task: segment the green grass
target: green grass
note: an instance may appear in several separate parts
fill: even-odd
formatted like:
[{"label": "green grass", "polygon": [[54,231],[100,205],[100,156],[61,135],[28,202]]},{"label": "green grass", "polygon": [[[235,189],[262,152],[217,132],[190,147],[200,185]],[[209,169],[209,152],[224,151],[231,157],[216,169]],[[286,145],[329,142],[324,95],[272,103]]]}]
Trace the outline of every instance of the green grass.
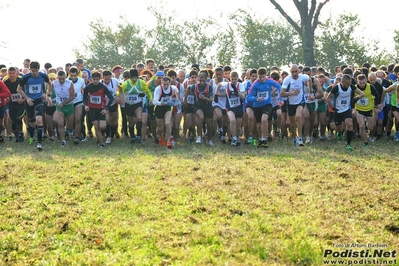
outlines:
[{"label": "green grass", "polygon": [[54,143],[44,142],[44,151],[40,153],[26,143],[4,143],[0,154],[0,265],[257,265],[322,265],[323,250],[339,243],[380,243],[389,245],[387,250],[395,249],[398,244],[399,213],[397,152],[399,144],[382,140],[365,149],[360,141],[353,141],[353,152],[345,151],[345,142],[316,143],[312,146],[293,149],[291,143],[279,140],[271,142],[268,149],[261,150],[251,145],[235,148],[217,143],[216,147],[199,146],[179,140],[177,149],[169,150],[148,142],[143,145],[130,144],[128,139],[120,139],[100,151],[94,140],[75,146],[71,143],[63,150],[59,141]]}]

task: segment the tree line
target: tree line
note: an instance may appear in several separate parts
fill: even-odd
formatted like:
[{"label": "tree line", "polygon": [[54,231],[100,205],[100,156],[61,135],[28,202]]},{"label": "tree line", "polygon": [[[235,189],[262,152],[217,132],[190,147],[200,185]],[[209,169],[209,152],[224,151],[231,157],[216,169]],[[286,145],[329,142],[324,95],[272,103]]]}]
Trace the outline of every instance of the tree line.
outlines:
[{"label": "tree line", "polygon": [[[116,27],[112,27],[100,18],[89,23],[93,34],[83,42],[84,50],[74,50],[76,57],[86,59],[86,67],[109,69],[113,66],[118,64],[128,68],[134,63],[142,61],[146,58],[152,58],[159,64],[173,64],[177,67],[184,67],[196,63],[203,65],[210,61],[215,65],[228,65],[244,69],[263,66],[267,67],[276,66],[280,67],[292,63],[299,63],[306,64],[306,49],[303,45],[303,38],[298,30],[287,20],[274,20],[270,18],[257,18],[253,12],[241,9],[227,16],[228,22],[219,23],[213,19],[195,17],[185,21],[177,20],[175,16],[160,11],[156,8],[150,6],[149,10],[156,20],[156,26],[152,28],[145,28],[139,23],[132,23],[122,16]],[[384,65],[394,62],[398,59],[399,43],[399,31],[395,30],[395,36],[392,41],[395,45],[395,52],[390,52],[380,49],[380,41],[363,35],[358,15],[347,13],[330,15],[325,21],[318,21],[314,34],[313,49],[315,65],[321,66],[329,71],[333,71],[334,67],[344,64],[361,65],[365,62],[369,62],[377,66]]]}]

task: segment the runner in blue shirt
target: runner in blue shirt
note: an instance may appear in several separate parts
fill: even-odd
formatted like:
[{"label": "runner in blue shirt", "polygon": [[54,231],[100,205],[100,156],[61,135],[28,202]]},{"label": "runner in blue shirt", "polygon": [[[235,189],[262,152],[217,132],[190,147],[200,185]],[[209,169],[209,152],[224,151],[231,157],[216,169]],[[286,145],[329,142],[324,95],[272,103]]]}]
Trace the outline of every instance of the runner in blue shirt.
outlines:
[{"label": "runner in blue shirt", "polygon": [[26,100],[26,110],[28,117],[29,123],[28,127],[28,131],[30,136],[29,142],[31,145],[34,141],[34,134],[35,128],[37,125],[37,148],[40,152],[42,149],[42,143],[41,145],[43,130],[43,96],[45,92],[45,82],[50,86],[50,81],[47,75],[43,73],[39,72],[40,66],[39,62],[33,60],[30,64],[30,73],[25,74],[22,78],[18,86],[17,90],[20,95]]}]

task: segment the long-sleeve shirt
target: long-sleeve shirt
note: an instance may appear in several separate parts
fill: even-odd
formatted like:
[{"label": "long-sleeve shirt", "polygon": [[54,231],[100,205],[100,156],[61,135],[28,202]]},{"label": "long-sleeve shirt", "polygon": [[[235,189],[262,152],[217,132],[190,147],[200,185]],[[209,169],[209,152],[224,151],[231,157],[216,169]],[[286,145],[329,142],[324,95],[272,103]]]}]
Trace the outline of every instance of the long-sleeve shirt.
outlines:
[{"label": "long-sleeve shirt", "polygon": [[5,82],[0,81],[0,106],[4,106],[8,101],[8,98],[11,97],[11,93],[7,86],[3,83]]},{"label": "long-sleeve shirt", "polygon": [[[249,91],[247,98],[248,103],[253,107],[256,108],[264,106],[267,104],[271,104],[272,102],[272,93],[276,93],[280,94],[281,89],[281,85],[272,79],[268,78],[267,78],[265,82],[262,82],[258,79],[255,81]],[[260,96],[262,99],[261,101],[257,101]]]},{"label": "long-sleeve shirt", "polygon": [[[83,102],[84,106],[89,106],[89,108],[102,109],[106,107],[109,108],[114,100],[114,96],[112,94],[107,88],[107,87],[100,83],[97,85],[93,85],[95,84],[91,83],[85,87],[83,97]],[[109,100],[107,106],[106,103],[106,97],[104,96],[107,96]]]}]

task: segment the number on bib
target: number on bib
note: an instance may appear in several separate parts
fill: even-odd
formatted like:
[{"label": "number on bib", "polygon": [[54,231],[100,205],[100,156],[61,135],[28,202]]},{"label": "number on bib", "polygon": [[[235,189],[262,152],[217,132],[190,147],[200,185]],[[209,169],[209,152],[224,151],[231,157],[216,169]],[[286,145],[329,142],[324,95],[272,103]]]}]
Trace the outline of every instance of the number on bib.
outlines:
[{"label": "number on bib", "polygon": [[270,98],[269,97],[269,92],[258,92],[258,99],[260,97],[266,99]]},{"label": "number on bib", "polygon": [[40,84],[37,84],[33,85],[29,85],[28,90],[30,94],[37,94],[41,93],[41,86]]},{"label": "number on bib", "polygon": [[21,99],[21,95],[18,93],[14,93],[16,94],[12,94],[11,97],[12,102],[16,102]]},{"label": "number on bib", "polygon": [[358,105],[365,106],[369,104],[368,98],[361,98],[363,99],[359,99],[357,102]]},{"label": "number on bib", "polygon": [[235,98],[229,98],[230,109],[231,108],[232,108],[236,107],[240,105],[240,101],[238,97],[233,97]]},{"label": "number on bib", "polygon": [[194,104],[194,95],[188,95],[187,98],[187,103],[190,104]]},{"label": "number on bib", "polygon": [[57,102],[60,104],[67,100],[69,98],[65,97],[57,97]]},{"label": "number on bib", "polygon": [[95,96],[91,95],[90,98],[90,102],[93,104],[100,105],[101,103],[101,96]]}]

